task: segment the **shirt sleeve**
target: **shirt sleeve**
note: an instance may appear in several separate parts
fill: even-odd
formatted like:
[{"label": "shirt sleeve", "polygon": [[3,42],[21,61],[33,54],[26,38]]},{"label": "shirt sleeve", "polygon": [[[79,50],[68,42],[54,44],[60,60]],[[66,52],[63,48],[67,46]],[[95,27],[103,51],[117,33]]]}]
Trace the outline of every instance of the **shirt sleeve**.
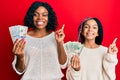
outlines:
[{"label": "shirt sleeve", "polygon": [[116,76],[115,71],[115,67],[118,62],[117,55],[116,54],[112,54],[106,53],[103,58],[103,63],[104,73],[103,77],[104,75],[105,80],[115,80]]},{"label": "shirt sleeve", "polygon": [[24,73],[26,71],[24,70],[23,72],[19,72],[16,68],[15,66],[17,58],[18,57],[14,56],[14,59],[12,63],[12,66],[15,72],[20,75]]},{"label": "shirt sleeve", "polygon": [[66,75],[67,80],[79,80],[80,78],[80,71],[75,71],[70,65],[67,70]]},{"label": "shirt sleeve", "polygon": [[62,66],[60,63],[60,67],[63,69],[65,69],[67,67],[68,61],[68,56],[66,61]]}]

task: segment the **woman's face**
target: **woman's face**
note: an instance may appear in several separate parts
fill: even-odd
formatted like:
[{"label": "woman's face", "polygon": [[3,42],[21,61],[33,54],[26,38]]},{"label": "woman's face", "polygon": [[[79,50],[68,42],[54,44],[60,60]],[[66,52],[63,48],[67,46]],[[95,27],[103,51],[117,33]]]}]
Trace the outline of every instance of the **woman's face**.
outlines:
[{"label": "woman's face", "polygon": [[33,19],[34,25],[35,25],[37,29],[46,29],[46,27],[48,23],[48,12],[46,8],[42,6],[41,6],[37,8],[34,13]]},{"label": "woman's face", "polygon": [[86,21],[84,26],[83,27],[82,35],[83,35],[85,39],[90,40],[95,40],[96,36],[98,36],[98,26],[95,20],[91,19],[91,20]]}]

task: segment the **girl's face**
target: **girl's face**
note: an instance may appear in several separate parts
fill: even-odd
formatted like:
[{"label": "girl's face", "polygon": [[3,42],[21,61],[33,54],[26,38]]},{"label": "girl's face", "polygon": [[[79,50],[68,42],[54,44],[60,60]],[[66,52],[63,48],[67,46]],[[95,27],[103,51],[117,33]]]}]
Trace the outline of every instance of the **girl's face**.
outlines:
[{"label": "girl's face", "polygon": [[98,26],[95,20],[91,19],[91,20],[86,21],[83,27],[82,35],[83,35],[86,41],[86,39],[89,40],[95,40],[96,36],[98,36]]},{"label": "girl's face", "polygon": [[46,8],[42,6],[41,6],[37,8],[34,13],[33,19],[34,25],[35,25],[37,29],[46,29],[46,27],[48,23],[48,12]]}]

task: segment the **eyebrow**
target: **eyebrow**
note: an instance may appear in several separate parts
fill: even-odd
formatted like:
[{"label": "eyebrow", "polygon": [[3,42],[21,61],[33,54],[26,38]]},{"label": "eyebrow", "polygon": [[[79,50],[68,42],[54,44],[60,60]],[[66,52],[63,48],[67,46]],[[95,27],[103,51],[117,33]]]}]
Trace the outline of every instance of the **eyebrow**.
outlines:
[{"label": "eyebrow", "polygon": [[[94,24],[91,26],[98,26],[98,24]],[[88,25],[90,24],[85,23],[84,25]]]}]

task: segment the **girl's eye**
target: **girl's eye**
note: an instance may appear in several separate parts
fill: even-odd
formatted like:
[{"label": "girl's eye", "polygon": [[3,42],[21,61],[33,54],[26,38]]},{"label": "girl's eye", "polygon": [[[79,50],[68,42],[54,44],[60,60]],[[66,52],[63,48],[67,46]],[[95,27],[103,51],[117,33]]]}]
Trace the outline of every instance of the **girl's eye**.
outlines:
[{"label": "girl's eye", "polygon": [[96,25],[95,27],[94,25],[93,29],[97,29]]},{"label": "girl's eye", "polygon": [[86,26],[85,24],[84,28],[88,28],[87,24]]}]

